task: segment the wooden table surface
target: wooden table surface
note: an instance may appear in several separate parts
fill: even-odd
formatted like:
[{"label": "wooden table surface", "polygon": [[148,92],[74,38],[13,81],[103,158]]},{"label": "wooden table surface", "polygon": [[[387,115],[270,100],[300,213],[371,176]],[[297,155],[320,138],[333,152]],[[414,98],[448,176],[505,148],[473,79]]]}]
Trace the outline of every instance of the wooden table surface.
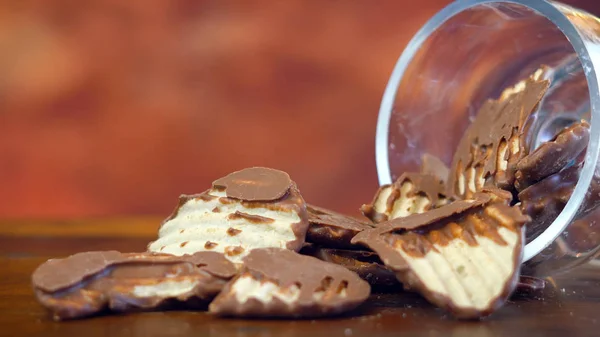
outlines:
[{"label": "wooden table surface", "polygon": [[0,336],[82,336],[86,337],[105,336],[115,337],[126,336],[304,336],[502,336],[600,336],[600,264],[591,263],[568,274],[551,278],[545,290],[537,294],[520,294],[513,297],[509,304],[491,317],[479,322],[464,322],[455,320],[427,303],[417,295],[408,293],[376,294],[359,310],[350,317],[313,320],[255,320],[219,319],[202,312],[159,312],[106,316],[67,322],[54,322],[34,298],[30,284],[30,275],[37,266],[48,258],[62,256],[83,250],[116,249],[127,251],[140,251],[155,234],[159,219],[146,218],[100,220],[40,222],[16,221],[0,221]]}]

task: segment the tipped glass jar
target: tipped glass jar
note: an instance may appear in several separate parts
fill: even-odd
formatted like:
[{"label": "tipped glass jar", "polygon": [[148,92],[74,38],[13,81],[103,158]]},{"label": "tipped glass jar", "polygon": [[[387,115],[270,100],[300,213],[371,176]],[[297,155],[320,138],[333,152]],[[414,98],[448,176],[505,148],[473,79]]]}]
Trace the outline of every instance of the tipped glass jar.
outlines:
[{"label": "tipped glass jar", "polygon": [[542,227],[527,231],[527,243],[524,254],[524,271],[531,275],[546,276],[565,271],[587,261],[600,253],[600,207],[595,207],[600,197],[600,174],[598,162],[600,133],[600,94],[597,72],[600,68],[600,20],[586,12],[553,1],[537,0],[459,0],[451,4],[432,17],[411,40],[397,62],[387,86],[380,108],[376,137],[376,161],[380,185],[389,184],[405,172],[418,170],[423,154],[428,153],[437,156],[449,166],[462,135],[484,102],[490,98],[498,98],[503,90],[530,75],[543,64],[549,67],[548,78],[552,84],[540,105],[530,129],[528,150],[532,151],[564,128],[583,119],[590,123],[590,139],[585,152],[584,162],[562,211]]}]

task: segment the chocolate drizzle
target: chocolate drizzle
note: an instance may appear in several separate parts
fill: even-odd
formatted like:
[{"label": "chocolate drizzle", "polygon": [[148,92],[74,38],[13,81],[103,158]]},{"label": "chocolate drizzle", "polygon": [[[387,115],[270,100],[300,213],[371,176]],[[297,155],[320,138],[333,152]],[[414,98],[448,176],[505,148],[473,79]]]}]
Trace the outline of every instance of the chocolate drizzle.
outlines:
[{"label": "chocolate drizzle", "polygon": [[243,219],[251,223],[258,224],[270,224],[274,222],[275,222],[275,220],[271,218],[255,215],[250,214],[238,211],[235,211],[235,213],[229,214],[227,218],[230,220],[234,220]]}]

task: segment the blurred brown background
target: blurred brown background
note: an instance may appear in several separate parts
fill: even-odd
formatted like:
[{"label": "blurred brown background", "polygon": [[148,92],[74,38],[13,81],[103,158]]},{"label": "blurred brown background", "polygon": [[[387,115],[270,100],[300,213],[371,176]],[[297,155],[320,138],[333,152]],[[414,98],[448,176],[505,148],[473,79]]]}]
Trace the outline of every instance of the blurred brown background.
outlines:
[{"label": "blurred brown background", "polygon": [[[252,165],[269,166],[287,171],[298,184],[307,201],[357,215],[359,205],[371,199],[377,185],[374,155],[375,126],[381,95],[394,64],[409,39],[428,18],[450,1],[446,0],[394,1],[332,1],[308,0],[262,1],[138,0],[132,1],[108,0],[0,1],[0,218],[76,218],[139,214],[166,216],[175,205],[179,194],[204,191],[215,178]],[[564,1],[598,13],[600,4],[597,0]]]}]

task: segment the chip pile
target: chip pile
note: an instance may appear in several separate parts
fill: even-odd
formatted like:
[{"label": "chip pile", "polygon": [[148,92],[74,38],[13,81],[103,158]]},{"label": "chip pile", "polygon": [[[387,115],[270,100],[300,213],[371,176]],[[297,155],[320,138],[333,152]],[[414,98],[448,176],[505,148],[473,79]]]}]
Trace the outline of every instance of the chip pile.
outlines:
[{"label": "chip pile", "polygon": [[405,172],[394,183],[380,187],[372,201],[360,208],[365,218],[356,218],[306,203],[297,185],[287,173],[270,168],[254,167],[235,172],[214,181],[210,189],[196,195],[182,195],[175,210],[161,225],[157,239],[149,244],[146,252],[124,253],[113,251],[79,253],[66,258],[49,260],[35,270],[32,281],[36,298],[58,320],[81,318],[105,312],[123,312],[170,309],[207,310],[210,314],[229,317],[312,318],[351,313],[367,300],[372,291],[383,289],[394,292],[416,291],[432,303],[460,319],[476,319],[487,316],[502,307],[517,288],[532,292],[544,288],[543,280],[519,276],[526,234],[533,235],[543,230],[562,211],[578,180],[583,162],[582,155],[589,140],[589,124],[584,121],[571,125],[530,153],[528,144],[530,121],[550,84],[545,78],[546,68],[542,67],[528,78],[505,90],[497,100],[487,100],[462,138],[449,168],[435,156],[423,154],[420,172]]}]

